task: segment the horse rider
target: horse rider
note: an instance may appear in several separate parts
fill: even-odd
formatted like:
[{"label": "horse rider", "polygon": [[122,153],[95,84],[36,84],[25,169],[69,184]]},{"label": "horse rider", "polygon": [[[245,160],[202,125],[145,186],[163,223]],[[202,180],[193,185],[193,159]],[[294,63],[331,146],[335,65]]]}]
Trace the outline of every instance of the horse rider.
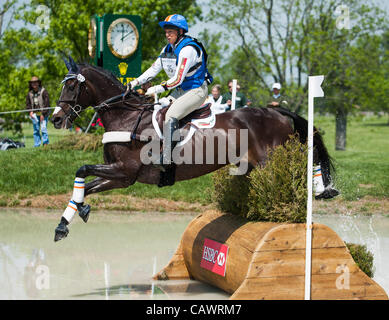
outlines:
[{"label": "horse rider", "polygon": [[165,171],[167,167],[171,164],[171,154],[178,141],[173,141],[173,132],[179,128],[179,120],[183,118],[193,111],[199,108],[204,102],[208,95],[208,86],[212,81],[212,76],[208,73],[207,66],[207,54],[202,44],[195,39],[187,35],[188,29],[188,25],[184,16],[177,14],[172,14],[158,24],[164,29],[168,43],[162,50],[157,59],[149,69],[136,79],[130,82],[130,89],[147,82],[151,80],[163,69],[170,79],[158,85],[150,87],[147,91],[145,95],[154,95],[165,91],[175,89],[169,94],[168,98],[172,103],[166,114],[163,131],[164,131],[164,140],[162,153],[160,157],[160,162],[157,166],[161,171]]}]

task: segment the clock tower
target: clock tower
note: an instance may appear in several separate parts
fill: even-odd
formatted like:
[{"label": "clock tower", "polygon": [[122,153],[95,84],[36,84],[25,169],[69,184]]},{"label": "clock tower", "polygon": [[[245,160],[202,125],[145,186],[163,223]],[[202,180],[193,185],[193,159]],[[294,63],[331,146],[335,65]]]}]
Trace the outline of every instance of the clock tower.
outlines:
[{"label": "clock tower", "polygon": [[106,14],[101,17],[96,15],[91,18],[88,37],[88,49],[90,57],[94,64],[102,67],[113,72],[124,85],[140,75],[141,71],[141,16],[127,15]]}]

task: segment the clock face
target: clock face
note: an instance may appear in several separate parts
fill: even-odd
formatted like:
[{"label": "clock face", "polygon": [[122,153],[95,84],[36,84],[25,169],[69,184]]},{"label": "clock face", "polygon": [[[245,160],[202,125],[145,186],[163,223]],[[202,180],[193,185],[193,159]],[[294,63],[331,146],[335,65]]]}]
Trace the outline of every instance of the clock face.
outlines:
[{"label": "clock face", "polygon": [[90,22],[90,25],[88,35],[88,50],[90,57],[94,58],[96,49],[96,25],[95,18],[92,18]]},{"label": "clock face", "polygon": [[118,57],[123,59],[128,57],[132,55],[136,50],[138,45],[139,37],[138,31],[135,25],[129,20],[125,18],[121,18],[116,20],[109,26],[107,34],[107,42],[110,49],[113,54]]}]

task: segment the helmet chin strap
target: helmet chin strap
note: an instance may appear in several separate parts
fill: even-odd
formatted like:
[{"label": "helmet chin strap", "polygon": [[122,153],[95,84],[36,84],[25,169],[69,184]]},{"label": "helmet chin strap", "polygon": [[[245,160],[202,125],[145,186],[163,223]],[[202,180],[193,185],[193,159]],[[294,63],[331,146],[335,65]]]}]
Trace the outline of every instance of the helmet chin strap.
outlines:
[{"label": "helmet chin strap", "polygon": [[182,29],[177,29],[178,33],[177,34],[177,39],[174,44],[175,46],[185,34],[185,32],[181,32]]}]

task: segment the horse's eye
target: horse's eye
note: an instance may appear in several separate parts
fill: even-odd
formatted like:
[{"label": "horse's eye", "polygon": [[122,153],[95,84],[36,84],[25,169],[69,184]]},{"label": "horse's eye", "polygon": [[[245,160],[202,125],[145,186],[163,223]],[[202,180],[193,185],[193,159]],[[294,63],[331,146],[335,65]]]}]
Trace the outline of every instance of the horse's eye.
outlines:
[{"label": "horse's eye", "polygon": [[67,86],[70,91],[74,91],[75,86],[75,82],[73,81],[69,81],[68,85]]}]

